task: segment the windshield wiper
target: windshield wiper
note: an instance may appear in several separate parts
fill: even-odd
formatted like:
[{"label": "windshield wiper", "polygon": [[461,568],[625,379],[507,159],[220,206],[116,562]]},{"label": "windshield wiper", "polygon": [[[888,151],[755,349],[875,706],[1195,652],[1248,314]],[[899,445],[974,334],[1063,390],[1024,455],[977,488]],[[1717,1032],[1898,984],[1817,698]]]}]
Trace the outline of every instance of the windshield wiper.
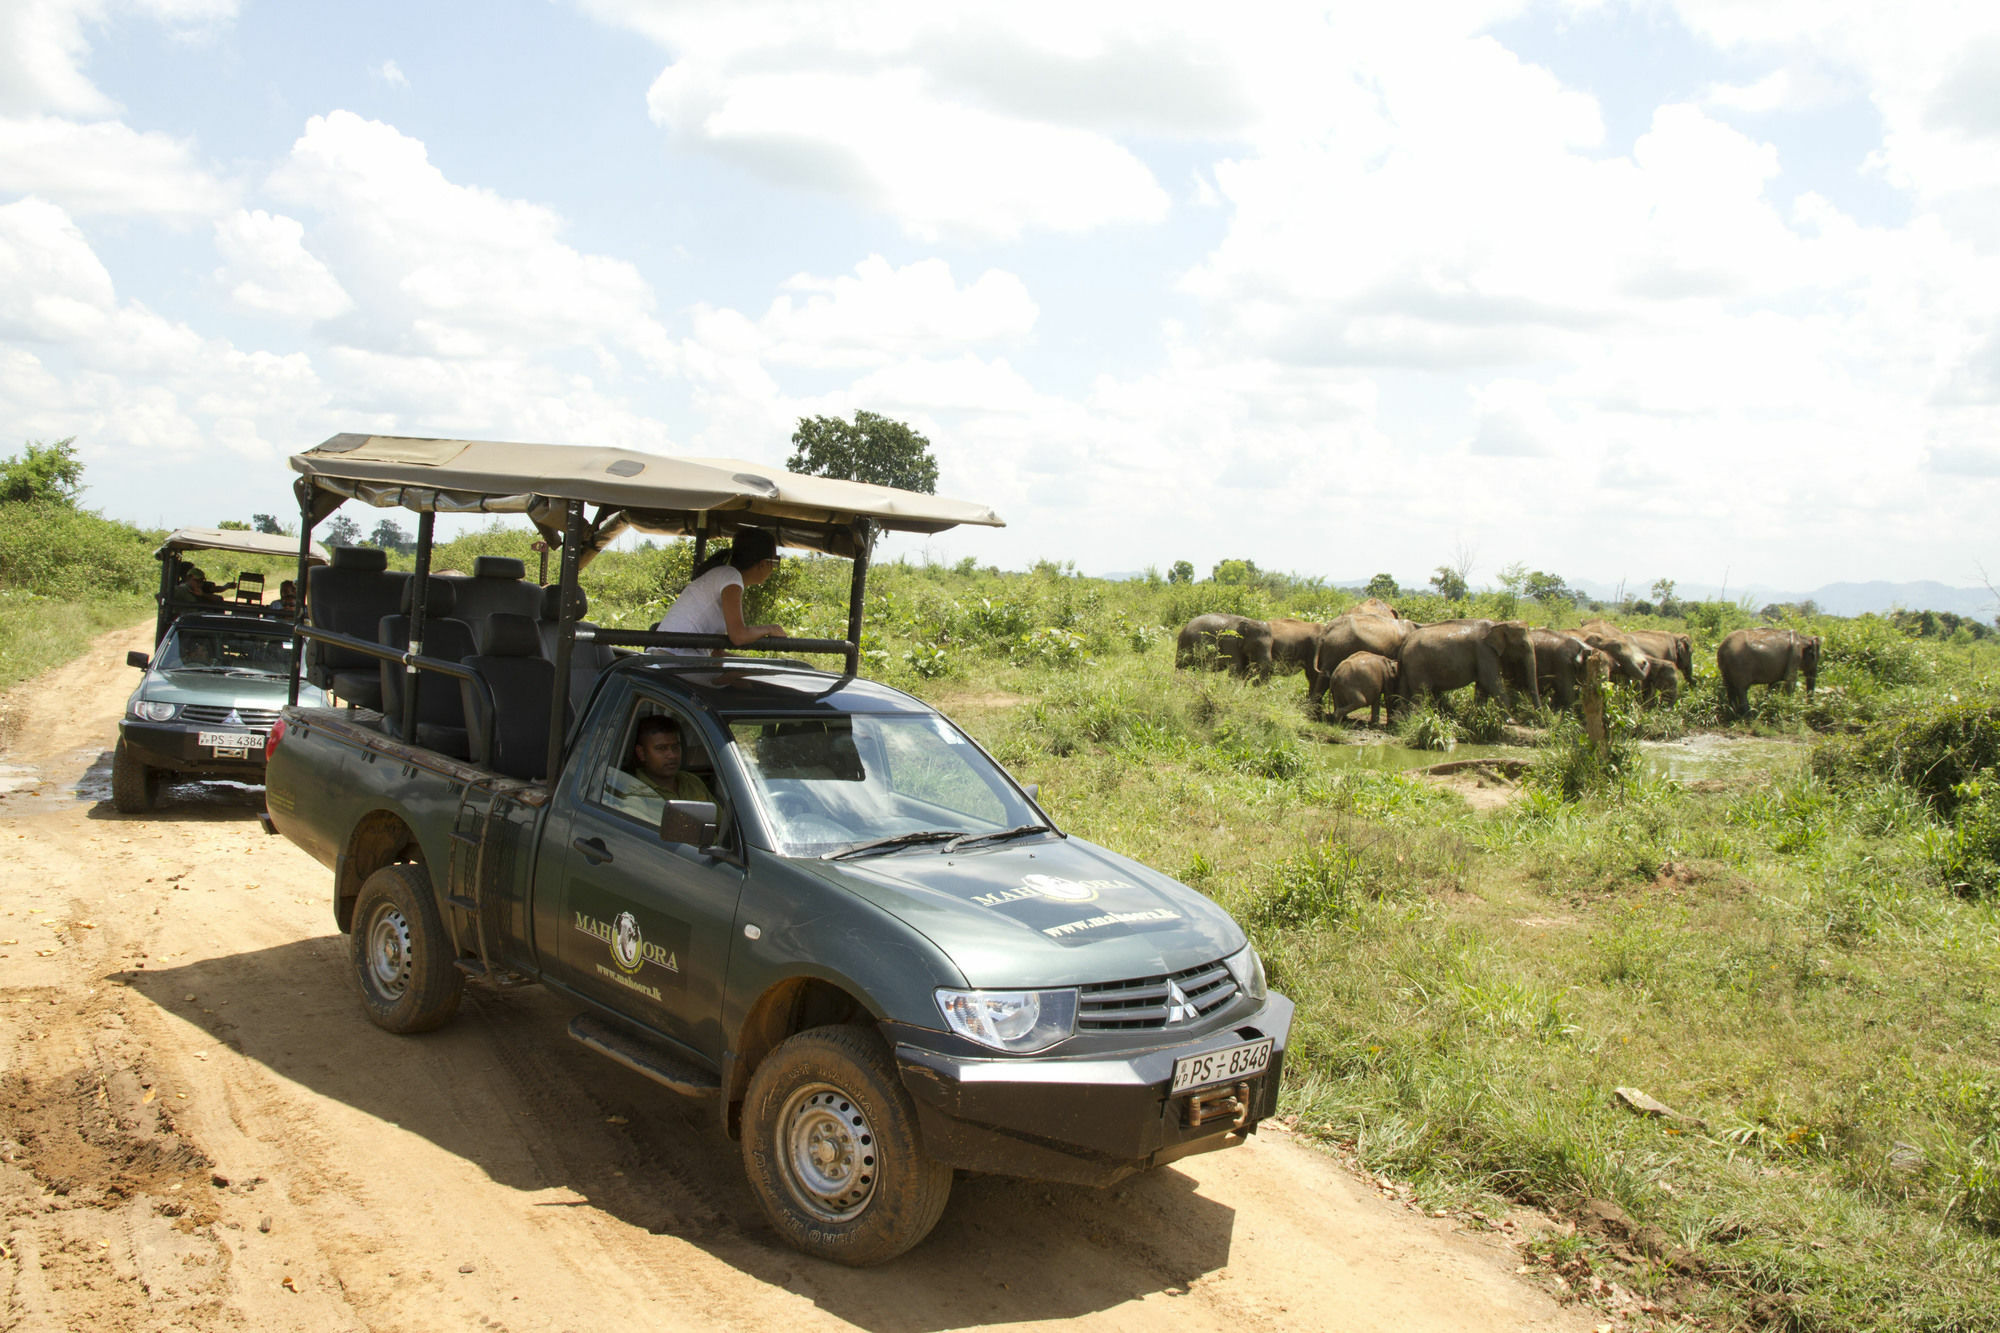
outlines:
[{"label": "windshield wiper", "polygon": [[948,853],[976,843],[1002,841],[1038,833],[1053,832],[1049,825],[1041,823],[1030,823],[1005,830],[979,834],[967,833],[954,837],[941,851]]},{"label": "windshield wiper", "polygon": [[954,840],[968,835],[956,830],[923,830],[894,835],[856,843],[821,855],[820,859],[842,859],[868,851]]}]

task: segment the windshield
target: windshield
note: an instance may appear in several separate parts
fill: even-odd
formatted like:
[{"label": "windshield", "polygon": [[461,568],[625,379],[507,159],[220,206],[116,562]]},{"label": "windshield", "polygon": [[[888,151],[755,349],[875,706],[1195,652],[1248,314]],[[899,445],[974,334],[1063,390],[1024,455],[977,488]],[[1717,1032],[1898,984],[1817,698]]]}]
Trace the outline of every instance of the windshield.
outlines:
[{"label": "windshield", "polygon": [[736,751],[783,856],[824,855],[907,834],[990,835],[1039,826],[1041,817],[1004,774],[958,729],[938,715],[861,715],[826,719],[749,719],[730,724]]},{"label": "windshield", "polygon": [[247,672],[270,675],[289,675],[293,640],[287,635],[251,632],[242,629],[178,626],[160,646],[156,667],[164,671],[208,669],[225,672]]}]

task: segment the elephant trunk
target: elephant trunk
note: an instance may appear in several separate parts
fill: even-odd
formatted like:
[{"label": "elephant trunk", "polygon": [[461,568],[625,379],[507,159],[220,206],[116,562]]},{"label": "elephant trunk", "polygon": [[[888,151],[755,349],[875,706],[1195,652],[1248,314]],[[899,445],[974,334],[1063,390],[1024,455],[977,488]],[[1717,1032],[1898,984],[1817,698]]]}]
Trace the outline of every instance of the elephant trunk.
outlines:
[{"label": "elephant trunk", "polygon": [[1536,652],[1533,643],[1524,639],[1518,659],[1526,682],[1527,692],[1535,707],[1540,710],[1542,702],[1539,686]]}]

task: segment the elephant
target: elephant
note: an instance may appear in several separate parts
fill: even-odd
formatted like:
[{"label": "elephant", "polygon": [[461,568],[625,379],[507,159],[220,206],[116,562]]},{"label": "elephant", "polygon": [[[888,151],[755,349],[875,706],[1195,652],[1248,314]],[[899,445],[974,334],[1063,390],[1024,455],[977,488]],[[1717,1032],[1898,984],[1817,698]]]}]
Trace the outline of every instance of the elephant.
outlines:
[{"label": "elephant", "polygon": [[1666,663],[1678,670],[1687,684],[1694,685],[1698,683],[1693,666],[1692,641],[1690,635],[1656,630],[1622,630],[1601,619],[1587,622],[1581,631],[1623,636],[1637,645],[1649,658]]},{"label": "elephant", "polygon": [[1808,698],[1815,688],[1822,648],[1822,638],[1787,629],[1762,628],[1736,630],[1725,637],[1717,649],[1717,663],[1732,711],[1738,716],[1748,715],[1748,688],[1758,683],[1771,687],[1781,683],[1790,694],[1798,677],[1803,674]]},{"label": "elephant", "polygon": [[1272,664],[1275,671],[1287,674],[1294,669],[1302,670],[1310,677],[1319,640],[1326,627],[1320,623],[1288,618],[1277,618],[1267,622],[1272,638]]},{"label": "elephant", "polygon": [[1503,663],[1512,664],[1516,679],[1525,682],[1528,695],[1538,708],[1541,702],[1534,645],[1530,627],[1523,622],[1469,619],[1440,622],[1416,627],[1407,636],[1398,657],[1402,665],[1399,689],[1404,698],[1413,700],[1428,692],[1440,695],[1473,683],[1480,697],[1511,697],[1503,676]]},{"label": "elephant", "polygon": [[[1557,708],[1567,710],[1575,705],[1587,661],[1595,650],[1574,634],[1542,628],[1530,630],[1536,668],[1536,683],[1542,697],[1552,696]],[[1509,690],[1526,690],[1521,664],[1516,658],[1502,661],[1502,677]]]},{"label": "elephant", "polygon": [[1268,679],[1272,669],[1273,637],[1270,627],[1264,622],[1229,613],[1210,613],[1194,617],[1179,631],[1176,644],[1176,667],[1183,668],[1208,660],[1217,671],[1226,668],[1239,676],[1255,672],[1260,679]]},{"label": "elephant", "polygon": [[1614,683],[1627,683],[1643,688],[1651,670],[1653,659],[1634,641],[1621,631],[1607,627],[1608,631],[1585,629],[1574,632],[1586,645],[1605,654],[1610,660],[1609,680]]},{"label": "elephant", "polygon": [[1392,619],[1402,619],[1401,613],[1380,598],[1369,597],[1351,608],[1347,614],[1358,615],[1369,615]]},{"label": "elephant", "polygon": [[1327,714],[1331,720],[1344,724],[1351,710],[1365,705],[1370,707],[1370,726],[1379,725],[1383,695],[1393,696],[1401,668],[1398,660],[1362,650],[1346,657],[1333,669],[1327,692]]},{"label": "elephant", "polygon": [[1334,669],[1347,657],[1366,650],[1390,658],[1397,657],[1405,640],[1416,626],[1409,620],[1348,613],[1339,617],[1325,626],[1318,638],[1310,671],[1309,699],[1311,710],[1317,714]]}]

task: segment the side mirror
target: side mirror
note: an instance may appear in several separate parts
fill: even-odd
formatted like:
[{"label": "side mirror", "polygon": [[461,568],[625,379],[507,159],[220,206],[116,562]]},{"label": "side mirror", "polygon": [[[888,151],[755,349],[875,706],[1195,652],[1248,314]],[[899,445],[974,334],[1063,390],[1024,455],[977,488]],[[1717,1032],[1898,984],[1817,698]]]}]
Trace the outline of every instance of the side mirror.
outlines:
[{"label": "side mirror", "polygon": [[128,652],[126,659],[127,665],[144,671],[150,668],[150,657],[145,653],[134,650]]},{"label": "side mirror", "polygon": [[1024,789],[1030,800],[1039,803],[1039,783],[1030,783],[1025,785]]},{"label": "side mirror", "polygon": [[669,800],[662,815],[659,833],[664,841],[685,844],[704,850],[712,845],[716,836],[718,824],[717,806],[714,802],[683,800]]}]

